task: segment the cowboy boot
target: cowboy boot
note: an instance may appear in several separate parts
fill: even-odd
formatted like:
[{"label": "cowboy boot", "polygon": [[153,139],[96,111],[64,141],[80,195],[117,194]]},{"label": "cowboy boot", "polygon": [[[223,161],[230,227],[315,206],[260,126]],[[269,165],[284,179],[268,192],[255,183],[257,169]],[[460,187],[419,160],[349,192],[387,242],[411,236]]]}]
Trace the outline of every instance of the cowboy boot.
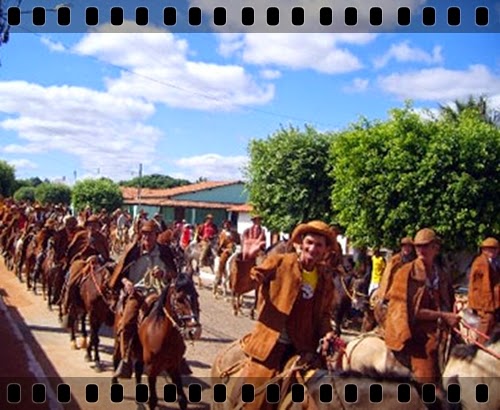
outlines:
[{"label": "cowboy boot", "polygon": [[122,358],[116,370],[113,375],[113,377],[130,379],[132,375],[132,367],[129,360],[129,356],[132,344],[132,340],[128,341],[126,339],[125,330],[122,330],[120,336],[120,343],[122,351]]}]

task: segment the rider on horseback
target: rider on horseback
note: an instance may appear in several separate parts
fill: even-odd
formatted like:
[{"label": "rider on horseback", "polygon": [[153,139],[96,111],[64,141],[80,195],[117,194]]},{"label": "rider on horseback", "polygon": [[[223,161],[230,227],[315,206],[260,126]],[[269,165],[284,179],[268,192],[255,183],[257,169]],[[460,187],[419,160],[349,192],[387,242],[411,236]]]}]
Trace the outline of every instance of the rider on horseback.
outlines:
[{"label": "rider on horseback", "polygon": [[425,228],[418,231],[414,239],[414,244],[417,255],[417,259],[404,265],[396,272],[394,281],[387,295],[389,301],[385,326],[385,342],[387,347],[394,351],[395,355],[402,363],[407,362],[416,381],[420,383],[438,383],[440,379],[438,364],[438,351],[441,340],[443,324],[453,328],[459,321],[459,316],[451,311],[453,306],[453,291],[449,275],[440,269],[436,261],[440,248],[440,241],[433,229]]},{"label": "rider on horseback", "polygon": [[[116,343],[120,350],[122,359],[113,377],[130,378],[132,373],[131,360],[131,353],[138,342],[137,327],[139,312],[145,300],[146,293],[150,292],[152,286],[156,292],[177,275],[177,269],[174,263],[174,257],[170,248],[157,242],[158,228],[156,221],[150,220],[142,224],[140,238],[132,244],[119,261],[110,280],[110,287],[115,289],[121,287],[120,300],[117,305],[122,307],[122,316],[115,333]],[[151,274],[153,278],[145,277]]]},{"label": "rider on horseback", "polygon": [[[239,379],[240,383],[253,382],[256,390],[279,373],[288,359],[297,354],[301,355],[307,362],[316,357],[317,341],[323,340],[321,347],[322,353],[326,354],[330,344],[335,338],[331,322],[333,295],[333,284],[330,270],[324,263],[325,254],[334,242],[333,234],[328,225],[319,220],[299,225],[292,234],[291,241],[297,245],[297,253],[293,252],[268,256],[261,265],[255,266],[251,269],[250,274],[253,280],[260,285],[260,292],[262,299],[258,322],[253,332],[242,339],[242,347],[249,359]],[[246,405],[246,409],[265,409],[273,406],[263,402],[266,394],[262,391],[256,395],[253,402]],[[262,239],[246,242],[248,258],[254,258],[261,249]],[[238,388],[233,392],[239,394]]]},{"label": "rider on horseback", "polygon": [[201,240],[202,246],[203,244],[201,253],[200,260],[202,266],[208,266],[207,258],[211,248],[212,239],[213,241],[216,237],[218,232],[217,226],[213,223],[213,214],[207,214],[204,222],[199,229],[198,234],[198,238]]},{"label": "rider on horseback", "polygon": [[[108,240],[99,230],[101,226],[97,215],[91,215],[86,219],[85,226],[86,229],[76,233],[66,252],[66,283],[63,291],[61,307],[63,318],[63,327],[67,327],[68,316],[78,288],[83,272],[82,268],[87,258],[94,256],[98,256],[98,262],[102,265],[110,260]],[[72,265],[77,261],[81,261],[79,265]]]}]

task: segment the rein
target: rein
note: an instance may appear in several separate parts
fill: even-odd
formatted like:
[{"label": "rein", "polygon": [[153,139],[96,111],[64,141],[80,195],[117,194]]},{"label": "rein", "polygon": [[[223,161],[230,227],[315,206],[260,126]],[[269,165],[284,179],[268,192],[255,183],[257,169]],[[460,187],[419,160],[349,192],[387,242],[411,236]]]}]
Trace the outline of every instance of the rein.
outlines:
[{"label": "rein", "polygon": [[351,301],[351,302],[354,301],[354,297],[357,296],[362,296],[364,297],[369,296],[361,292],[354,290],[352,291],[352,295],[349,291],[342,275],[340,275],[340,281],[345,292],[348,297]]},{"label": "rein", "polygon": [[[498,360],[500,360],[500,354],[497,353],[487,347],[481,343],[478,342],[472,338],[466,335],[465,339],[469,342],[471,342],[477,346],[482,350],[489,354]],[[488,339],[489,339],[489,337],[483,333],[479,331],[462,320],[461,322],[467,329],[471,330],[477,334]],[[464,337],[461,333],[456,327],[452,329],[461,336]]]},{"label": "rein", "polygon": [[[116,313],[115,311],[112,307],[108,302],[108,301],[97,282],[95,275],[94,268],[92,264],[90,271],[90,276],[97,290],[97,291],[103,300],[110,311],[114,314]],[[97,269],[97,272],[99,272],[105,268],[105,264]]]}]

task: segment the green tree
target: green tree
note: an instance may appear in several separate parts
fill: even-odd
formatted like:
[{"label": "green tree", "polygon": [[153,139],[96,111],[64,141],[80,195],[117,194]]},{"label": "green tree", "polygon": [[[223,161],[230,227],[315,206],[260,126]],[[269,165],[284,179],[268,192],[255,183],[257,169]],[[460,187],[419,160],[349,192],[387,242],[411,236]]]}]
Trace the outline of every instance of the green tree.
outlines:
[{"label": "green tree", "polygon": [[[35,188],[43,182],[39,177],[30,177],[32,178],[24,179],[16,179],[15,183],[15,187],[14,191],[16,191],[23,187],[31,187]],[[48,182],[50,181],[45,181]]]},{"label": "green tree", "polygon": [[62,203],[68,205],[71,203],[71,188],[65,184],[57,183],[44,182],[35,187],[35,199],[39,202],[43,204],[57,204]]},{"label": "green tree", "polygon": [[265,140],[252,140],[248,148],[250,160],[245,170],[250,201],[261,215],[267,227],[273,230],[290,232],[296,224],[307,220],[320,219],[331,222],[331,207],[329,201],[329,197],[331,190],[331,179],[328,174],[328,149],[331,136],[319,133],[310,126],[306,126],[303,131],[296,128],[282,128]]},{"label": "green tree", "polygon": [[35,188],[31,186],[24,186],[20,188],[14,193],[13,198],[17,201],[27,201],[34,202],[35,200]]},{"label": "green tree", "polygon": [[492,125],[499,125],[497,117],[498,112],[494,110],[486,96],[482,95],[478,97],[474,96],[469,96],[468,99],[464,100],[457,99],[453,101],[452,105],[440,105],[440,111],[443,116],[452,121],[457,121],[461,113],[467,110],[475,110],[484,121]]},{"label": "green tree", "polygon": [[122,206],[123,201],[123,197],[118,184],[107,178],[101,178],[99,179],[86,179],[77,182],[73,188],[72,195],[72,201],[74,206],[77,211],[80,211],[88,205],[92,208],[93,211],[98,211],[105,208],[109,213]]},{"label": "green tree", "polygon": [[137,177],[127,181],[120,181],[119,184],[120,186],[131,187],[138,187],[156,189],[164,189],[190,184],[188,180],[172,178],[172,177],[165,175],[155,174],[150,175],[146,175],[141,177]]},{"label": "green tree", "polygon": [[414,112],[409,104],[403,109],[392,110],[388,121],[376,121],[372,123],[362,120],[339,134],[332,144],[331,151],[332,170],[331,175],[335,182],[331,197],[332,203],[340,223],[346,227],[346,233],[357,245],[383,245],[394,248],[401,236],[412,235],[422,227],[433,227],[444,239],[443,248],[456,251],[476,248],[479,241],[485,236],[500,231],[500,130],[485,122],[477,110],[467,109],[461,112],[455,120],[445,117],[431,121],[423,119]]},{"label": "green tree", "polygon": [[7,197],[11,196],[15,189],[15,168],[4,160],[0,160],[0,196]]}]

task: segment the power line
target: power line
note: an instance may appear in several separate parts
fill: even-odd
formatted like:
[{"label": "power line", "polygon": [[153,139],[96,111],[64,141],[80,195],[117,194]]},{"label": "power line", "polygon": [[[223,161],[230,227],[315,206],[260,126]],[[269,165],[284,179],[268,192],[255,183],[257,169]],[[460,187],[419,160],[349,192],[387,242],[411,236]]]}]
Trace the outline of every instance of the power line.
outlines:
[{"label": "power line", "polygon": [[[312,121],[308,119],[273,111],[261,109],[230,101],[229,99],[225,99],[208,94],[198,90],[188,89],[170,82],[158,79],[151,76],[145,75],[137,72],[132,69],[123,66],[99,59],[98,57],[91,55],[87,55],[86,57],[105,65],[121,70],[136,76],[167,87],[185,92],[193,96],[198,96],[213,101],[238,107],[243,108],[244,110],[275,117],[303,123],[323,126],[337,128],[335,125],[319,121]],[[43,39],[43,36],[21,25],[20,28]],[[67,50],[71,50],[71,48],[62,42],[59,43]]]}]

